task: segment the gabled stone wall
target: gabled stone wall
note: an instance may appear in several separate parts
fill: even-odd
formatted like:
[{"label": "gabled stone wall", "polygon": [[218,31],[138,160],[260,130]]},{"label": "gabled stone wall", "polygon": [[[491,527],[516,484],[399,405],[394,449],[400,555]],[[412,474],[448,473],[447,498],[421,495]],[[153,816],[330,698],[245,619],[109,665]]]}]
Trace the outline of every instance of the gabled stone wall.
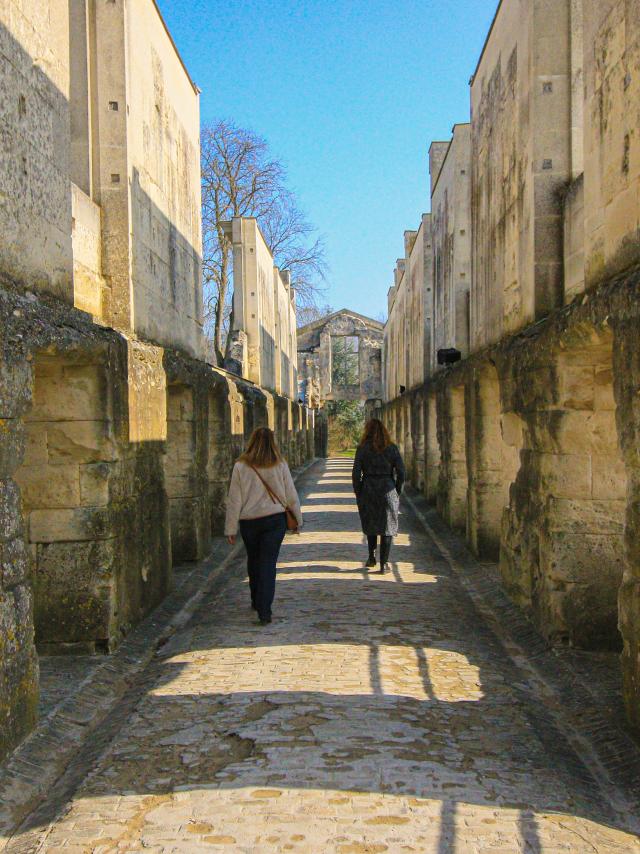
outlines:
[{"label": "gabled stone wall", "polygon": [[[305,403],[314,408],[321,408],[326,401],[350,400],[355,401],[379,400],[382,396],[382,360],[383,324],[348,310],[344,309],[299,328],[297,335],[299,374]],[[353,386],[334,387],[332,380],[332,336],[341,337],[346,336],[358,338],[359,382]]]}]

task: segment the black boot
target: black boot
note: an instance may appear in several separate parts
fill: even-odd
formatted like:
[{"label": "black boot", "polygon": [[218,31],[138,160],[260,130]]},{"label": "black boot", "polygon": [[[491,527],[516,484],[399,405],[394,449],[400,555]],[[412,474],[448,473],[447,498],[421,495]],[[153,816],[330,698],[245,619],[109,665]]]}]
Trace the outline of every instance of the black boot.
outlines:
[{"label": "black boot", "polygon": [[369,555],[368,559],[366,563],[366,567],[371,568],[376,566],[376,559],[375,554],[377,542],[377,536],[368,536],[367,539],[368,543]]},{"label": "black boot", "polygon": [[380,573],[385,573],[389,568],[388,561],[390,553],[392,538],[391,536],[381,536],[380,555]]}]

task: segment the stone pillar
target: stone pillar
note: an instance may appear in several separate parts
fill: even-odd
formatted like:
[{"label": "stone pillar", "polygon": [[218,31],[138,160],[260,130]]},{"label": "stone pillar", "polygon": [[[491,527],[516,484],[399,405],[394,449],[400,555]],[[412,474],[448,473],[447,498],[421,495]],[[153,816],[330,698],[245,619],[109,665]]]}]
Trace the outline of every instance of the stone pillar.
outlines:
[{"label": "stone pillar", "polygon": [[426,499],[431,503],[435,504],[437,499],[441,460],[437,423],[437,408],[436,391],[427,392],[427,399],[425,405],[425,423],[426,427],[425,434],[426,447],[425,474],[425,484],[424,489]]},{"label": "stone pillar", "polygon": [[438,394],[438,434],[441,453],[441,461],[437,505],[440,513],[451,527],[466,532],[467,510],[467,495],[468,483],[466,451],[465,396],[464,385],[442,387]]},{"label": "stone pillar", "polygon": [[[501,552],[501,570],[510,594],[520,604],[531,608],[542,632],[553,641],[587,649],[617,649],[621,646],[618,628],[618,595],[624,568],[624,515],[628,487],[624,464],[618,445],[616,429],[616,405],[613,395],[612,370],[612,335],[606,325],[581,329],[555,351],[541,349],[539,361],[509,359],[511,398],[504,401],[523,419],[524,437],[520,469],[510,493],[510,503],[504,517]],[[628,372],[632,357],[622,370]]]},{"label": "stone pillar", "polygon": [[320,336],[319,359],[319,369],[321,388],[321,393],[324,400],[332,391],[332,345],[330,332],[322,332]]},{"label": "stone pillar", "polygon": [[123,3],[95,3],[95,114],[100,132],[93,143],[92,182],[96,201],[100,206],[102,214],[102,273],[110,286],[105,293],[104,318],[116,329],[128,331],[133,329],[133,298],[131,290],[131,221],[127,127],[127,100],[126,13]]}]

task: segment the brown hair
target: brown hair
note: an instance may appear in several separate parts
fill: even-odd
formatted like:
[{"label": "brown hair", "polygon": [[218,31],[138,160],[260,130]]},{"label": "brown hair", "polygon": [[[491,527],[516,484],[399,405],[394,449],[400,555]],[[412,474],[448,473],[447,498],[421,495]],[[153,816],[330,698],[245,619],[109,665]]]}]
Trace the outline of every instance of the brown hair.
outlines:
[{"label": "brown hair", "polygon": [[369,443],[375,452],[380,453],[384,451],[392,443],[390,435],[387,429],[382,422],[376,418],[371,418],[365,425],[364,431],[360,443],[360,447]]},{"label": "brown hair", "polygon": [[239,458],[239,460],[250,466],[254,466],[260,468],[269,468],[274,466],[282,461],[282,455],[276,443],[273,431],[267,427],[255,428],[244,452]]}]

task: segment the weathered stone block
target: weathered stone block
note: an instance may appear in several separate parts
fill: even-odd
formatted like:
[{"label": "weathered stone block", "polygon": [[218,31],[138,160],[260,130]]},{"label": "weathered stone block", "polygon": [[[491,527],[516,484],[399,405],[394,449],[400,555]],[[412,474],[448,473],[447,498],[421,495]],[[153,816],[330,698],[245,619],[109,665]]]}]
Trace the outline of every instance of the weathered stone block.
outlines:
[{"label": "weathered stone block", "polygon": [[595,381],[594,368],[590,366],[563,366],[559,371],[559,382],[558,405],[570,409],[595,409]]},{"label": "weathered stone block", "polygon": [[226,478],[225,481],[220,483],[209,482],[209,503],[211,510],[211,534],[216,535],[223,534],[226,509],[226,498],[228,490]]},{"label": "weathered stone block", "polygon": [[102,462],[88,465],[80,465],[79,472],[80,504],[83,506],[106,506],[109,502],[109,483],[111,471],[111,466],[106,463]]},{"label": "weathered stone block", "polygon": [[163,350],[137,341],[128,340],[128,404],[129,442],[162,441],[166,440],[167,424],[167,403],[166,376],[162,362]]},{"label": "weathered stone block", "polygon": [[[533,580],[530,563],[527,556],[526,541],[516,515],[510,508],[505,508],[502,517],[502,530],[500,552],[500,572],[508,594],[520,607],[527,609],[531,607]],[[537,531],[529,532],[535,540],[537,546]]]},{"label": "weathered stone block", "polygon": [[167,447],[167,461],[185,462],[188,463],[193,460],[194,455],[195,435],[194,421],[178,421],[176,422],[169,422],[168,426]]},{"label": "weathered stone block", "polygon": [[21,584],[9,590],[0,591],[0,756],[2,756],[22,738],[36,724],[38,705],[38,667],[33,638],[32,604],[31,591],[27,585]]},{"label": "weathered stone block", "polygon": [[583,534],[606,534],[610,533],[616,536],[621,536],[624,532],[626,501],[622,500],[599,500],[550,498],[547,505],[546,524],[550,532],[564,531],[568,533]]},{"label": "weathered stone block", "polygon": [[117,459],[117,449],[114,441],[110,433],[109,423],[101,421],[66,421],[47,425],[48,450],[49,462],[54,465],[71,462],[82,463],[88,463],[104,461],[112,461]]},{"label": "weathered stone block", "polygon": [[616,410],[616,405],[614,393],[613,374],[611,367],[599,367],[595,368],[594,383],[595,398],[594,401],[596,410]]},{"label": "weathered stone block", "polygon": [[4,479],[10,477],[22,462],[24,447],[24,434],[23,421],[16,419],[6,419],[0,418],[0,479]]},{"label": "weathered stone block", "polygon": [[568,411],[564,412],[559,422],[555,426],[555,437],[559,449],[567,453],[588,453],[598,455],[617,455],[619,452],[616,427],[615,412],[610,410],[594,411]]},{"label": "weathered stone block", "polygon": [[558,381],[555,370],[551,366],[523,372],[519,382],[513,393],[517,411],[526,412],[555,407],[557,402]]},{"label": "weathered stone block", "polygon": [[571,644],[583,649],[618,649],[621,643],[617,627],[618,619],[617,599],[623,573],[622,547],[621,538],[613,535],[575,534],[555,533],[545,536],[541,544],[541,571],[543,582],[538,608],[544,616],[543,628],[549,637],[567,638]]},{"label": "weathered stone block", "polygon": [[182,421],[194,421],[194,404],[193,393],[191,389],[180,386],[170,386],[168,390],[167,401],[167,420],[171,422]]},{"label": "weathered stone block", "polygon": [[47,465],[48,461],[47,436],[46,422],[32,422],[25,424],[25,449],[23,463],[26,466],[42,466]]},{"label": "weathered stone block", "polygon": [[93,365],[63,365],[56,359],[49,364],[43,361],[37,364],[33,408],[27,417],[28,421],[91,421],[104,416],[106,402],[103,385],[104,381],[98,367]]},{"label": "weathered stone block", "polygon": [[465,458],[461,459],[452,459],[449,468],[449,475],[452,481],[464,482],[466,486],[467,474],[467,464]]},{"label": "weathered stone block", "polygon": [[31,387],[32,383],[31,362],[23,359],[9,362],[0,360],[0,418],[10,419],[20,417],[27,409],[31,401]]},{"label": "weathered stone block", "polygon": [[627,477],[624,462],[618,455],[608,456],[594,456],[592,459],[593,497],[597,499],[625,499],[627,492]]},{"label": "weathered stone block", "polygon": [[494,418],[477,418],[474,425],[476,432],[475,438],[477,462],[478,471],[491,470],[498,470],[502,468],[504,444],[499,422]]},{"label": "weathered stone block", "polygon": [[194,483],[193,478],[187,475],[175,475],[167,473],[165,476],[165,484],[167,495],[171,498],[191,498],[194,494]]},{"label": "weathered stone block", "polygon": [[52,467],[46,466],[23,466],[16,474],[16,480],[21,490],[23,505],[30,510],[38,508],[76,508],[80,503],[80,494],[79,471],[77,463]]},{"label": "weathered stone block", "polygon": [[449,413],[451,418],[460,418],[464,419],[465,413],[464,388],[456,388],[451,391],[449,406],[450,408]]},{"label": "weathered stone block", "polygon": [[556,409],[529,414],[527,423],[530,441],[535,448],[548,453],[563,454],[605,454],[612,455],[618,453],[618,445],[615,418],[615,413],[611,411],[571,410]]},{"label": "weathered stone block", "polygon": [[75,509],[39,509],[32,511],[29,517],[29,541],[33,543],[45,543],[73,541],[105,540],[113,537],[112,522],[109,512],[102,508],[77,508]]},{"label": "weathered stone block", "polygon": [[541,570],[549,579],[586,586],[599,587],[601,595],[607,595],[611,602],[615,600],[622,576],[623,566],[623,553],[621,535],[614,534],[571,533],[559,531],[545,533],[541,541]]},{"label": "weathered stone block", "polygon": [[586,455],[579,455],[541,453],[533,456],[537,460],[540,474],[540,487],[542,492],[554,497],[563,498],[590,498],[592,494],[592,486],[591,457]]},{"label": "weathered stone block", "polygon": [[15,482],[11,479],[0,480],[0,542],[8,541],[17,537],[21,530],[21,509],[19,488]]},{"label": "weathered stone block", "polygon": [[84,641],[108,640],[110,632],[112,589],[115,583],[114,570],[115,551],[113,542],[60,542],[39,545],[37,552],[37,565],[34,578],[36,639],[38,643],[69,643]]},{"label": "weathered stone block", "polygon": [[205,497],[174,498],[170,500],[171,536],[172,555],[174,564],[183,561],[190,561],[197,560],[205,554],[209,544],[209,530],[210,522],[207,504]]},{"label": "weathered stone block", "polygon": [[30,566],[28,553],[24,541],[21,536],[15,539],[0,543],[0,588],[7,590],[19,584],[26,582],[29,575]]}]

